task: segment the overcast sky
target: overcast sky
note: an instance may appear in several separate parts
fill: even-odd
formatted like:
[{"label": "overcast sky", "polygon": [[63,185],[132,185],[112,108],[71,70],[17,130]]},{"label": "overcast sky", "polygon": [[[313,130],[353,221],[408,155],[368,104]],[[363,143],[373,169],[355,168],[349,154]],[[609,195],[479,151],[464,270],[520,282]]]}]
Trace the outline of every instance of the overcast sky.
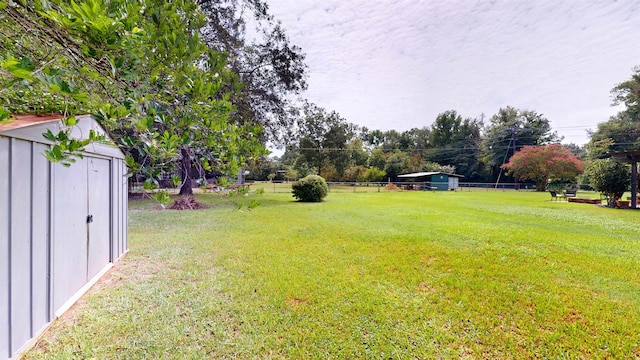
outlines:
[{"label": "overcast sky", "polygon": [[438,114],[447,110],[455,110],[464,117],[478,117],[483,113],[487,120],[502,107],[510,106],[537,111],[550,119],[553,128],[569,142],[582,144],[588,141],[586,130],[594,128],[619,110],[611,107],[610,89],[630,77],[634,66],[640,65],[640,0],[580,0],[570,1],[508,0],[504,1],[448,0],[268,0],[271,13],[282,22],[292,43],[301,47],[307,56],[309,88],[304,97],[329,111],[334,110],[350,122],[373,129],[402,131],[431,125]]}]

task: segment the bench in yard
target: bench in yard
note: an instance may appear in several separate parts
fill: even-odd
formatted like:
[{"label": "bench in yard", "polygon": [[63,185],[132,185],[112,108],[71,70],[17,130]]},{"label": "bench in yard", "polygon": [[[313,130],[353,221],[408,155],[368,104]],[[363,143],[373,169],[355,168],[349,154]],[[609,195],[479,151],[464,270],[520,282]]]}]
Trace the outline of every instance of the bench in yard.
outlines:
[{"label": "bench in yard", "polygon": [[556,200],[556,201],[560,199],[561,200],[566,198],[566,196],[557,192],[558,191],[553,190],[549,190],[550,195],[552,200]]},{"label": "bench in yard", "polygon": [[564,191],[564,196],[568,198],[575,198],[577,195],[577,190],[575,189],[569,189]]}]

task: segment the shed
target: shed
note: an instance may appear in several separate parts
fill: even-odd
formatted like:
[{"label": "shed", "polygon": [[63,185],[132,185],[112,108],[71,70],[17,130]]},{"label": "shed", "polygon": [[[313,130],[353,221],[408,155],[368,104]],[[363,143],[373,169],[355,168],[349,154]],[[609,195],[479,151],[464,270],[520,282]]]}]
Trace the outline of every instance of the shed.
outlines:
[{"label": "shed", "polygon": [[[14,120],[0,124],[0,359],[16,357],[29,346],[53,319],[61,315],[127,252],[127,189],[124,155],[117,147],[106,144],[92,144],[87,147],[84,157],[69,167],[49,162],[42,153],[51,145],[42,135],[48,129],[55,133],[62,127],[59,116],[21,116]],[[85,138],[91,129],[105,135],[105,131],[91,116],[81,116],[72,133],[73,138]]]},{"label": "shed", "polygon": [[449,190],[454,190],[458,189],[459,185],[459,179],[464,177],[463,175],[455,174],[451,174],[440,172],[417,172],[419,173],[414,173],[398,175],[398,178],[408,179],[412,179],[414,181],[421,181],[430,183],[430,188],[436,190],[444,191]]}]

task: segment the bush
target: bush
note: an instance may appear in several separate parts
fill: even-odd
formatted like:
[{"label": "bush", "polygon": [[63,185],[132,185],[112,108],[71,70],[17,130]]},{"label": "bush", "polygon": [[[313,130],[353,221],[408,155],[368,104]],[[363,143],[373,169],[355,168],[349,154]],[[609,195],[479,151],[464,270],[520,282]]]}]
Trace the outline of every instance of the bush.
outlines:
[{"label": "bush", "polygon": [[628,165],[614,161],[613,159],[599,159],[592,162],[587,170],[587,175],[591,186],[595,189],[603,194],[607,199],[607,205],[610,207],[616,207],[615,200],[623,196],[624,192],[629,190],[630,186],[630,170]]},{"label": "bush", "polygon": [[292,184],[292,190],[293,196],[300,201],[307,202],[320,202],[328,193],[328,187],[325,179],[317,175],[309,175]]}]

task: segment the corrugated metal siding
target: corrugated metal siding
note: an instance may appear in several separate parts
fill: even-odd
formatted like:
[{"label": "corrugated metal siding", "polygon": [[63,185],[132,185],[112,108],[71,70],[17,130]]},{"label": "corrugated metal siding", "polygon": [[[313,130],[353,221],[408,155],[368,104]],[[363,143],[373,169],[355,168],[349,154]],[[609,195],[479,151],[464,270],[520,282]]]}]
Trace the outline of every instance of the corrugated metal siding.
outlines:
[{"label": "corrugated metal siding", "polygon": [[5,359],[11,356],[9,344],[10,340],[10,333],[9,326],[10,322],[9,293],[6,289],[9,289],[9,269],[10,265],[9,246],[10,218],[9,208],[10,206],[10,184],[9,180],[10,174],[10,139],[5,137],[0,137],[0,359]]},{"label": "corrugated metal siding", "polygon": [[115,261],[121,257],[128,249],[126,241],[127,233],[127,209],[128,199],[127,180],[124,176],[126,173],[126,168],[122,159],[112,159],[112,189],[113,193],[112,202],[112,218],[111,231],[113,235],[113,239],[111,253],[111,260]]},{"label": "corrugated metal siding", "polygon": [[[56,311],[66,309],[93,281],[127,251],[127,187],[122,152],[113,157],[116,148],[110,148],[103,154],[89,154],[68,168],[48,162],[42,154],[48,146],[41,136],[42,130],[40,124],[31,129],[23,128],[0,133],[0,360],[15,356],[50,323]],[[87,217],[90,213],[94,215],[94,222],[87,225]]]},{"label": "corrugated metal siding", "polygon": [[432,188],[436,188],[437,190],[444,191],[448,190],[448,176],[446,175],[440,174],[438,175],[433,175],[431,179],[432,183]]},{"label": "corrugated metal siding", "polygon": [[120,194],[118,198],[120,202],[119,208],[120,216],[119,226],[120,230],[120,250],[119,257],[123,255],[128,249],[128,188],[127,179],[125,176],[127,173],[127,169],[124,160],[117,160],[120,165],[119,179],[120,186],[118,186]]},{"label": "corrugated metal siding", "polygon": [[50,208],[50,170],[51,164],[42,154],[48,146],[33,142],[32,161],[33,176],[31,181],[32,201],[31,211],[32,215],[32,244],[31,255],[32,259],[31,280],[32,304],[32,335],[34,335],[45,326],[52,319],[50,310],[49,301],[50,288],[49,284],[50,234],[50,224],[49,220]]},{"label": "corrugated metal siding", "polygon": [[61,307],[86,283],[87,261],[87,234],[86,217],[88,213],[87,205],[87,157],[79,160],[70,167],[65,167],[59,164],[54,164],[54,175],[53,206],[55,210],[52,215],[54,224],[52,249],[53,263],[53,306],[56,311]]},{"label": "corrugated metal siding", "polygon": [[51,321],[49,306],[48,266],[49,262],[49,172],[50,164],[40,153],[45,149],[45,145],[0,136],[0,177],[0,254],[0,314],[0,358],[9,358]]},{"label": "corrugated metal siding", "polygon": [[87,280],[99,273],[110,261],[111,233],[111,198],[112,187],[111,184],[111,165],[109,160],[94,158],[88,158],[88,181],[90,192],[88,195],[88,202],[89,206],[88,213],[92,218],[92,222],[88,224],[89,231],[88,242],[88,247]]},{"label": "corrugated metal siding", "polygon": [[10,273],[10,289],[9,287],[11,314],[11,350],[18,349],[31,338],[31,321],[30,317],[31,291],[30,281],[31,255],[31,188],[30,184],[32,176],[31,169],[31,143],[26,141],[12,140],[11,149],[12,158],[10,170],[11,186],[10,212],[11,216],[10,251],[11,264]]}]

